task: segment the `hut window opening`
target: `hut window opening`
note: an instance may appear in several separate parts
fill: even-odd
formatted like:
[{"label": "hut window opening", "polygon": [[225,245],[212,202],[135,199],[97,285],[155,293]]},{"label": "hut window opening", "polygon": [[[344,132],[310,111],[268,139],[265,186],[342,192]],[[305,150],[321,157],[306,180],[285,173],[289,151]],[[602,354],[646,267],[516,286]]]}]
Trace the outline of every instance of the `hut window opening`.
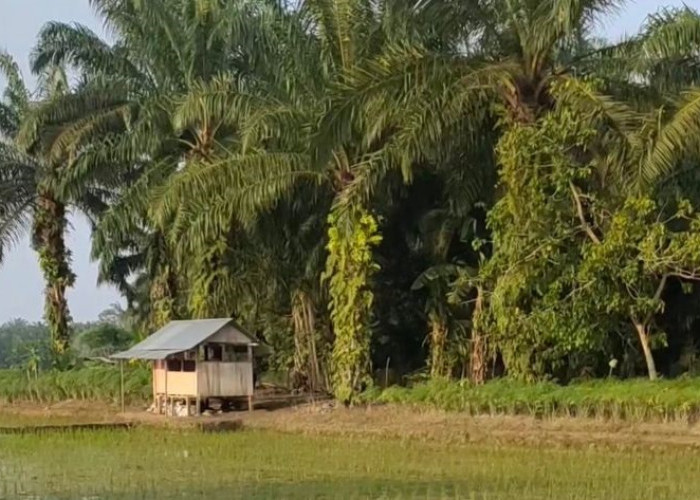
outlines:
[{"label": "hut window opening", "polygon": [[167,370],[171,372],[178,372],[182,371],[182,360],[178,359],[167,359]]},{"label": "hut window opening", "polygon": [[196,361],[192,359],[184,359],[179,357],[177,358],[171,358],[167,360],[167,368],[169,372],[196,372]]},{"label": "hut window opening", "polygon": [[223,361],[223,346],[218,344],[207,344],[205,351],[205,361]]},{"label": "hut window opening", "polygon": [[250,361],[249,356],[248,350],[248,346],[244,345],[231,345],[228,350],[229,360],[233,362],[243,362]]}]

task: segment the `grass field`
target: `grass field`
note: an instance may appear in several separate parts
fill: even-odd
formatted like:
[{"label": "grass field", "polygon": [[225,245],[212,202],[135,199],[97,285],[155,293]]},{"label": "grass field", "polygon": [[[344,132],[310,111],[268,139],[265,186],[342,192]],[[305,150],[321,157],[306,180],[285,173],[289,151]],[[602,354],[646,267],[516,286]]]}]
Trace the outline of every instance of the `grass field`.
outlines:
[{"label": "grass field", "polygon": [[141,429],[130,431],[86,431],[37,435],[0,435],[0,499],[63,499],[288,498],[366,498],[507,499],[520,500],[563,499],[672,500],[700,498],[700,453],[678,448],[630,452],[601,449],[542,448],[487,445],[453,445],[402,440],[307,436],[257,431],[210,435],[193,430]]}]

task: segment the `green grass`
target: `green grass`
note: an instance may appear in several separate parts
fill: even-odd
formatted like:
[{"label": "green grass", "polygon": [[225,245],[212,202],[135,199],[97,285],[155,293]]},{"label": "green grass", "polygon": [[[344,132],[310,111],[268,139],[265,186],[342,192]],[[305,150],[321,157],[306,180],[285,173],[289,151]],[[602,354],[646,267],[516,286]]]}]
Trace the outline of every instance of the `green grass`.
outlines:
[{"label": "green grass", "polygon": [[0,498],[64,499],[85,498],[105,499],[246,498],[405,498],[529,500],[556,499],[672,500],[697,498],[700,490],[700,454],[678,449],[627,452],[604,450],[544,449],[479,445],[449,446],[420,442],[374,439],[370,440],[292,435],[250,431],[228,434],[205,434],[194,431],[176,431],[161,429],[138,429],[134,431],[104,431],[12,436],[0,436]]},{"label": "green grass", "polygon": [[392,387],[382,391],[370,391],[363,397],[368,401],[416,405],[483,415],[527,415],[539,417],[563,417],[613,418],[634,421],[683,421],[694,422],[700,415],[700,379],[678,379],[656,381],[640,380],[620,381],[614,380],[596,381],[562,386],[551,383],[526,384],[507,380],[500,380],[477,386],[462,382],[448,381],[435,381],[415,385],[409,388]]},{"label": "green grass", "polygon": [[[68,371],[49,371],[40,373],[37,377],[29,377],[26,372],[18,370],[0,370],[0,402],[26,402],[53,403],[70,399],[77,400],[111,402],[118,402],[120,397],[120,372],[118,367],[106,365],[94,365]],[[142,402],[151,397],[150,370],[143,366],[125,367],[125,394],[129,402]]]}]

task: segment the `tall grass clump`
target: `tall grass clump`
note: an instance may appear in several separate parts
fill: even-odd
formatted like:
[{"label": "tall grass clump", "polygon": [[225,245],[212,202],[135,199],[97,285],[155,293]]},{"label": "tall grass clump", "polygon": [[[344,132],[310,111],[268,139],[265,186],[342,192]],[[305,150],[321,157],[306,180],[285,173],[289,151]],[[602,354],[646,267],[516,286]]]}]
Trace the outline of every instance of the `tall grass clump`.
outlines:
[{"label": "tall grass clump", "polygon": [[[21,402],[53,403],[65,400],[82,400],[89,401],[116,402],[120,401],[121,384],[120,371],[118,367],[106,365],[90,365],[67,371],[45,371],[34,375],[21,370],[0,370],[0,401],[8,403]],[[135,365],[124,368],[125,398],[127,402],[135,403],[145,401],[149,398],[151,392],[150,373],[146,366]]]},{"label": "tall grass clump", "polygon": [[537,417],[575,417],[616,419],[639,421],[681,421],[694,422],[700,415],[700,379],[682,378],[651,382],[647,380],[600,380],[563,386],[551,382],[525,383],[504,379],[493,381],[483,385],[474,385],[464,381],[437,380],[417,384],[410,387],[391,387],[382,391],[374,391],[365,395],[366,401],[415,405],[468,413],[472,415],[527,415]]}]

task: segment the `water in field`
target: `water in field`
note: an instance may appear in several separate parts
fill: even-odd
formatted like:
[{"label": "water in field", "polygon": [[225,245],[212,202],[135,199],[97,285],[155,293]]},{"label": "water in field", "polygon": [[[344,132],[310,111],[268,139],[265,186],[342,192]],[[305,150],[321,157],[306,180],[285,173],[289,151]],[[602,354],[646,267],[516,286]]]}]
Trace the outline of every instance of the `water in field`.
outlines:
[{"label": "water in field", "polygon": [[679,449],[623,451],[584,449],[541,449],[487,445],[452,445],[394,440],[307,436],[254,431],[223,434],[206,434],[192,430],[140,429],[132,431],[92,431],[0,436],[0,499],[158,499],[341,498],[498,499],[529,500],[554,499],[676,500],[700,498],[700,453]]}]

